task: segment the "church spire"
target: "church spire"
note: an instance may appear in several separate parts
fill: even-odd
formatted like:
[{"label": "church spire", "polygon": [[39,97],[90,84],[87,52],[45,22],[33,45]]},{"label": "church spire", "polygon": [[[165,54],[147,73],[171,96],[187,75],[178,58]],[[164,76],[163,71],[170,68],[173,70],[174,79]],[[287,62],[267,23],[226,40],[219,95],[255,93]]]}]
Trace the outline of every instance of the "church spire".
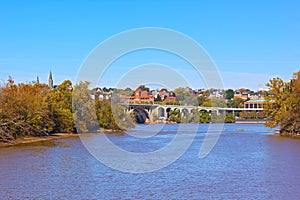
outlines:
[{"label": "church spire", "polygon": [[50,71],[48,82],[48,85],[52,90],[53,86],[53,82],[52,71]]}]

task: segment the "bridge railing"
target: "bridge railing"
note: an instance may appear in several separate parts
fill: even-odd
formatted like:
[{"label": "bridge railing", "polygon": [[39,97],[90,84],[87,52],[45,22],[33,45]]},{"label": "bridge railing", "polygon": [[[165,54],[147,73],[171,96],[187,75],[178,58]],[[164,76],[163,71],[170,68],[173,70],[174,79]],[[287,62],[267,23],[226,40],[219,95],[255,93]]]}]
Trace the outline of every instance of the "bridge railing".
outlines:
[{"label": "bridge railing", "polygon": [[131,106],[150,107],[155,107],[172,108],[180,108],[185,109],[183,108],[192,109],[207,110],[211,110],[228,111],[263,111],[263,108],[236,108],[218,107],[209,107],[195,106],[191,106],[175,105],[171,105],[153,104],[123,104],[126,106]]}]

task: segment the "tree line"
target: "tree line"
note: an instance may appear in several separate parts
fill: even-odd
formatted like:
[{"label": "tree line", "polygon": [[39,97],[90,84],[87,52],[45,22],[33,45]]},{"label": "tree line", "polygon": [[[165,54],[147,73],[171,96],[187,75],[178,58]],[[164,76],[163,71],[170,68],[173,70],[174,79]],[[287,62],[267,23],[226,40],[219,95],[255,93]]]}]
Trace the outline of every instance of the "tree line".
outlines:
[{"label": "tree line", "polygon": [[[126,107],[116,103],[112,104],[111,100],[101,100],[98,98],[92,98],[92,92],[89,88],[89,82],[81,82],[73,86],[71,81],[66,80],[54,89],[45,84],[41,84],[37,81],[32,83],[22,83],[16,84],[12,78],[9,78],[7,82],[0,87],[0,141],[4,142],[27,136],[38,136],[47,135],[55,133],[68,133],[96,131],[102,128],[116,130],[123,130],[134,126],[134,116],[127,114]],[[265,125],[269,127],[273,127],[280,126],[280,131],[282,135],[291,135],[300,134],[300,106],[299,102],[300,94],[300,79],[294,79],[288,82],[285,82],[279,78],[274,78],[267,83],[269,90],[265,94],[264,115],[259,116],[254,113],[240,113],[242,118],[262,118],[267,117],[269,121]],[[195,110],[193,113],[182,113],[177,110],[168,112],[168,120],[172,122],[183,123],[235,122],[235,117],[232,113],[218,114]],[[212,99],[208,101],[204,98],[192,96],[182,89],[176,90],[179,100],[184,104],[189,104],[195,102],[196,105],[224,107],[229,106],[236,107],[241,106],[243,100],[235,99],[226,102],[219,99]]]},{"label": "tree line", "polygon": [[[50,88],[48,85],[35,82],[27,84],[24,83],[16,84],[12,78],[10,78],[4,85],[0,87],[0,141],[5,142],[21,137],[32,136],[38,136],[47,135],[55,133],[65,133],[86,132],[98,130],[101,128],[117,130],[121,130],[132,125],[131,121],[125,112],[125,107],[119,106],[115,109],[112,109],[110,101],[104,100],[100,102],[100,100],[91,98],[88,82],[81,82],[73,86],[71,81],[66,80],[54,89]],[[114,120],[116,119],[123,119],[121,120]]]},{"label": "tree line", "polygon": [[[168,98],[166,94],[163,98],[158,94],[154,99],[155,104],[170,105],[178,105],[197,106],[210,107],[215,106],[233,108],[244,108],[244,102],[249,99],[245,99],[238,97],[234,97],[235,91],[232,89],[222,90],[218,90],[220,93],[220,97],[212,96],[211,95],[214,89],[200,90],[193,90],[191,91],[186,88],[180,87],[173,90],[175,91],[170,91],[165,88],[160,89],[156,89],[156,92],[164,91],[166,93],[171,93],[176,96],[176,100],[172,100],[164,101]],[[112,91],[117,92],[121,95],[130,96],[135,96],[135,91],[130,88],[123,89],[109,88],[109,89],[104,87],[102,91]],[[262,95],[261,92],[255,92],[248,89],[243,89],[251,95]],[[143,86],[138,87],[143,91],[151,92],[150,88]],[[147,102],[143,102],[143,104],[147,104]],[[153,104],[150,101],[149,104]]]}]

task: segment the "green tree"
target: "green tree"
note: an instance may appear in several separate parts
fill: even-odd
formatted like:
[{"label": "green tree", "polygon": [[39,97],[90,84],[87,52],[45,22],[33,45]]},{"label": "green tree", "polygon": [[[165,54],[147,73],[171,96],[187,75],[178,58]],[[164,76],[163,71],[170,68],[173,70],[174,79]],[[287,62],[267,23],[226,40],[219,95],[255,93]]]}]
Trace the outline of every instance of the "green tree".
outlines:
[{"label": "green tree", "polygon": [[197,97],[198,105],[198,106],[202,106],[203,102],[204,104],[205,98],[204,96],[199,96]]},{"label": "green tree", "polygon": [[184,98],[190,94],[186,91],[185,90],[184,88],[178,87],[180,88],[176,88],[174,91],[178,100],[181,102],[182,102],[186,99]]},{"label": "green tree", "polygon": [[100,127],[104,129],[118,129],[115,127],[118,127],[115,121],[113,116],[112,109],[110,102],[107,100],[99,101],[101,100],[96,100],[95,106],[98,120]]},{"label": "green tree", "polygon": [[226,113],[225,122],[226,123],[235,123],[235,115],[232,113]]},{"label": "green tree", "polygon": [[135,125],[133,120],[132,122],[132,119],[129,113],[126,112],[126,107],[121,105],[122,104],[113,104],[115,105],[111,106],[112,112],[112,117],[110,121],[113,123],[110,125],[110,129],[117,130],[127,130],[134,127]]},{"label": "green tree", "polygon": [[51,112],[52,119],[55,124],[55,132],[72,132],[74,129],[74,121],[72,111],[72,82],[68,80],[66,80],[61,84],[57,87],[57,88],[53,90],[48,94],[48,98],[49,108]]},{"label": "green tree", "polygon": [[130,96],[135,92],[130,88],[126,88],[124,91],[125,91],[125,95]]},{"label": "green tree", "polygon": [[158,94],[156,99],[155,97],[155,102],[162,102],[161,96],[159,95]]},{"label": "green tree", "polygon": [[200,111],[200,123],[209,123],[211,120],[211,113],[204,111]]},{"label": "green tree", "polygon": [[94,100],[91,98],[90,91],[88,87],[89,86],[89,82],[85,82],[81,81],[79,83],[74,86],[72,103],[74,120],[76,126],[77,132],[81,133],[85,132],[94,131],[98,129],[99,129],[99,125],[97,119],[95,108]]},{"label": "green tree", "polygon": [[199,105],[197,97],[190,94],[191,93],[185,90],[187,89],[179,87],[181,88],[177,88],[174,90],[174,94],[175,93],[180,105],[190,105],[197,106]]},{"label": "green tree", "polygon": [[213,123],[222,123],[224,122],[224,118],[226,116],[222,113],[218,113],[214,111],[212,111],[210,117],[210,122]]},{"label": "green tree", "polygon": [[234,90],[230,89],[229,89],[225,91],[225,99],[229,100],[233,99],[234,95]]},{"label": "green tree", "polygon": [[181,114],[180,110],[176,109],[175,110],[171,110],[169,113],[169,120],[173,122],[180,123],[181,121]]},{"label": "green tree", "polygon": [[226,106],[226,101],[223,99],[215,97],[212,97],[211,100],[212,107],[218,107],[225,108]]},{"label": "green tree", "polygon": [[237,97],[235,97],[231,100],[228,100],[227,105],[227,107],[232,108],[240,108],[244,107],[243,102],[244,104],[245,100],[241,98]]},{"label": "green tree", "polygon": [[192,123],[199,123],[200,122],[200,118],[201,116],[200,111],[199,111],[196,109],[192,109],[191,113],[192,113],[190,121]]},{"label": "green tree", "polygon": [[202,105],[204,107],[212,107],[212,105],[211,100],[207,99],[209,100],[204,101]]}]

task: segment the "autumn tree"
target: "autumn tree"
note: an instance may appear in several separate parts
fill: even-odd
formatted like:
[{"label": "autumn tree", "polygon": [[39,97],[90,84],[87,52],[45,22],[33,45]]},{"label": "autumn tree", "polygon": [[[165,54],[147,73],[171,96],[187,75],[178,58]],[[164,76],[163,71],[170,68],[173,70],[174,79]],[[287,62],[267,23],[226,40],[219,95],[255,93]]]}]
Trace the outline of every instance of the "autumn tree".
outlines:
[{"label": "autumn tree", "polygon": [[198,106],[199,104],[196,96],[191,95],[189,91],[188,91],[184,88],[178,87],[180,88],[176,88],[174,91],[178,100],[181,106],[182,105],[191,105]]},{"label": "autumn tree", "polygon": [[276,127],[278,124],[280,127],[280,131],[282,135],[292,135],[300,133],[300,115],[299,117],[300,109],[299,103],[300,101],[300,81],[299,79],[288,82],[284,82],[281,78],[275,78],[266,83],[269,89],[267,94],[265,97],[266,102],[264,106],[264,111],[269,120],[266,124],[267,127]]},{"label": "autumn tree", "polygon": [[208,100],[205,100],[202,104],[203,107],[212,107],[212,104],[210,99],[206,99]]},{"label": "autumn tree", "polygon": [[223,122],[228,123],[235,123],[236,119],[235,121],[235,115],[232,113],[226,113],[225,121]]},{"label": "autumn tree", "polygon": [[205,100],[203,104],[201,105],[204,107],[220,107],[225,108],[226,106],[226,101],[223,99],[215,97],[211,97],[210,99]]},{"label": "autumn tree", "polygon": [[47,85],[43,84],[15,84],[11,77],[8,81],[4,86],[0,88],[0,141],[8,141],[19,137],[30,136],[34,136],[47,135],[53,131],[54,125],[53,121],[51,119],[47,101],[47,95],[50,89]]}]

